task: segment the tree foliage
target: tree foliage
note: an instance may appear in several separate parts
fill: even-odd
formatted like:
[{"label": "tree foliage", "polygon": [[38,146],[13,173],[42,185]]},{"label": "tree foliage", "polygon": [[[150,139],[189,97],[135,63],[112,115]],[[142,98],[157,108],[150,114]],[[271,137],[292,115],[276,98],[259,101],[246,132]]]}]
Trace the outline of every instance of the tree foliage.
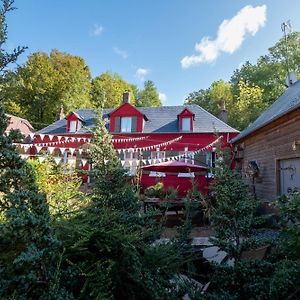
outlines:
[{"label": "tree foliage", "polygon": [[247,185],[241,177],[241,174],[234,170],[231,170],[230,166],[226,161],[226,155],[219,151],[215,171],[215,181],[212,188],[216,194],[216,206],[211,217],[215,232],[215,236],[212,242],[222,250],[228,253],[229,257],[233,258],[236,262],[240,259],[242,251],[250,249],[254,244],[253,229],[257,222],[255,215],[255,211],[258,205],[257,202],[251,194]]},{"label": "tree foliage", "polygon": [[143,90],[139,90],[137,91],[136,102],[136,106],[141,107],[157,106],[161,106],[162,104],[158,93],[153,81],[149,80],[147,81],[145,81]]},{"label": "tree foliage", "polygon": [[[7,126],[7,122],[1,102],[0,105],[0,299],[34,299],[48,293],[54,265],[54,259],[58,244],[49,224],[49,213],[45,196],[39,192],[36,184],[33,170],[17,153],[13,142],[20,139],[20,133],[13,131],[7,136],[3,135]],[[7,13],[12,10],[13,1],[7,0],[3,0],[0,12],[0,33],[1,57],[0,76],[1,80],[9,63],[14,63],[21,52],[23,48],[20,47],[11,54],[6,53],[2,48],[6,41],[6,27],[5,18]]]},{"label": "tree foliage", "polygon": [[213,82],[208,89],[202,89],[198,91],[190,93],[185,102],[189,104],[198,104],[213,114],[218,117],[220,113],[220,99],[225,100],[227,111],[228,109],[228,121],[229,125],[241,130],[245,128],[251,123],[269,106],[281,95],[286,88],[285,81],[288,71],[295,71],[299,77],[300,73],[299,67],[300,63],[300,32],[295,32],[288,35],[287,42],[288,40],[288,58],[289,68],[287,68],[287,58],[284,38],[280,39],[274,46],[270,48],[267,54],[259,57],[256,63],[245,62],[240,68],[234,71],[229,82],[225,82],[221,80]]},{"label": "tree foliage", "polygon": [[92,102],[94,107],[99,108],[109,108],[118,107],[121,103],[122,105],[123,93],[126,89],[131,92],[131,104],[135,104],[133,89],[132,85],[123,80],[121,76],[116,73],[112,74],[107,72],[95,77],[92,81],[91,96]]},{"label": "tree foliage", "polygon": [[46,52],[37,52],[29,56],[27,61],[24,66],[19,66],[16,71],[7,75],[7,83],[3,89],[6,106],[11,113],[17,112],[16,107],[21,111],[17,114],[20,114],[30,120],[36,128],[40,128],[54,121],[57,113],[62,104],[66,112],[85,107],[91,107],[90,100],[90,83],[91,77],[89,69],[82,58],[61,52],[57,50],[52,50],[49,56]]},{"label": "tree foliage", "polygon": [[29,162],[32,166],[36,175],[36,182],[39,188],[39,191],[45,193],[46,195],[50,213],[52,219],[62,219],[60,218],[68,219],[86,203],[83,193],[79,190],[82,184],[82,180],[75,171],[71,169],[66,165],[57,165],[51,157],[47,157],[43,162],[39,162],[39,160],[29,160]]}]

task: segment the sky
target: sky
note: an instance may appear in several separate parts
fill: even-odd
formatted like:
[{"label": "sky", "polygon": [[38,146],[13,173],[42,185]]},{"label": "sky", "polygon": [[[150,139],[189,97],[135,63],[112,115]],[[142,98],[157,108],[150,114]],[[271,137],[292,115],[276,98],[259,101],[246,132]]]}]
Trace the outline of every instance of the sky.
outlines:
[{"label": "sky", "polygon": [[189,93],[209,87],[212,82],[220,79],[229,80],[234,71],[247,61],[254,63],[259,56],[267,53],[268,48],[274,45],[282,36],[281,23],[290,19],[293,31],[300,31],[300,0],[268,0],[262,1],[224,0],[84,0],[15,0],[14,6],[18,8],[8,15],[8,40],[7,47],[11,49],[21,44],[29,47],[19,60],[19,64],[25,63],[28,55],[38,51],[50,52],[53,48],[82,57],[90,68],[93,78],[107,71],[121,75],[123,79],[142,88],[145,80],[152,80],[156,86],[164,105],[182,105]]}]

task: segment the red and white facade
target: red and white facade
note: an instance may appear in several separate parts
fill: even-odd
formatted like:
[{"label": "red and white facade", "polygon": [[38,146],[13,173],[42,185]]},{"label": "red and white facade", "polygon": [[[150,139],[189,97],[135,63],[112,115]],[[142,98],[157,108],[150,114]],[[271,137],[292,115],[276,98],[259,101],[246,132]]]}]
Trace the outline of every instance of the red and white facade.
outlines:
[{"label": "red and white facade", "polygon": [[[103,114],[108,120],[108,130],[112,136],[112,142],[123,166],[134,176],[137,172],[139,166],[151,164],[169,160],[183,160],[190,163],[212,166],[214,157],[214,146],[218,140],[225,148],[229,141],[237,135],[238,131],[230,127],[201,108],[196,106],[137,108],[131,105],[125,95],[125,102],[115,110],[105,110]],[[31,156],[43,160],[46,152],[54,157],[57,163],[67,163],[71,166],[78,169],[89,170],[88,149],[87,145],[93,136],[88,128],[94,126],[94,121],[97,114],[91,110],[80,110],[69,114],[65,119],[59,120],[36,133],[33,138],[31,144],[23,144],[21,152],[24,157]],[[191,185],[191,179],[184,174],[171,174],[159,174],[163,182],[168,186],[178,187],[180,193],[184,193]],[[157,179],[157,174],[147,172],[142,175],[141,181],[143,187],[155,184]],[[202,190],[207,187],[207,179],[205,174],[194,174]]]}]

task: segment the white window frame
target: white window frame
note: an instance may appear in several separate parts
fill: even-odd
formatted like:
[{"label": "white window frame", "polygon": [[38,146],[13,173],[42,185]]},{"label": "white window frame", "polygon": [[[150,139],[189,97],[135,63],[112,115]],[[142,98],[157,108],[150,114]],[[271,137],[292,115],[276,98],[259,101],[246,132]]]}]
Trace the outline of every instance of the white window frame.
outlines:
[{"label": "white window frame", "polygon": [[189,117],[182,117],[182,131],[187,131],[185,132],[191,131],[191,118]]},{"label": "white window frame", "polygon": [[131,132],[132,130],[132,117],[121,117],[120,131],[123,132]]},{"label": "white window frame", "polygon": [[76,120],[71,120],[70,123],[69,132],[76,132],[77,130],[77,125],[78,121]]}]

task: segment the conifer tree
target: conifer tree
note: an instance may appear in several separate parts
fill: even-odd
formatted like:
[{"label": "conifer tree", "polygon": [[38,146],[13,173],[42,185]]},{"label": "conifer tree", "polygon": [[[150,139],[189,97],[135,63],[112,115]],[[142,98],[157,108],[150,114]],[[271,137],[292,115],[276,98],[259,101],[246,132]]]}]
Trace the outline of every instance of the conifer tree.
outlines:
[{"label": "conifer tree", "polygon": [[255,240],[253,234],[253,229],[258,220],[255,216],[255,212],[258,204],[250,192],[248,185],[242,178],[239,172],[230,168],[230,164],[228,161],[228,155],[224,152],[218,151],[218,158],[215,170],[215,181],[212,188],[216,194],[216,207],[213,212],[212,221],[215,232],[215,238],[212,239],[214,244],[224,251],[237,262],[240,258],[242,251],[248,249],[255,244]]},{"label": "conifer tree", "polygon": [[[17,153],[13,142],[20,138],[19,132],[11,132],[7,137],[5,133],[8,123],[0,101],[0,106],[0,299],[35,299],[48,291],[50,287],[50,275],[49,268],[57,242],[53,236],[49,223],[49,215],[47,203],[44,195],[39,193],[35,181],[33,170]],[[6,14],[13,9],[13,1],[9,0],[3,0],[0,12],[0,43],[1,47],[0,54],[0,78],[2,83],[8,64],[15,62],[19,54],[23,52],[24,48],[20,47],[16,49],[10,54],[5,52],[2,47],[5,43],[7,37]]]},{"label": "conifer tree", "polygon": [[102,113],[100,112],[97,119],[97,124],[93,131],[93,140],[91,144],[91,163],[92,169],[90,174],[92,178],[92,184],[94,192],[94,200],[104,206],[113,207],[122,211],[129,211],[138,209],[137,201],[137,197],[132,188],[132,186],[129,186],[128,179],[126,175],[126,171],[121,166],[120,161],[112,144],[111,137],[106,128],[106,123],[102,116]]}]

